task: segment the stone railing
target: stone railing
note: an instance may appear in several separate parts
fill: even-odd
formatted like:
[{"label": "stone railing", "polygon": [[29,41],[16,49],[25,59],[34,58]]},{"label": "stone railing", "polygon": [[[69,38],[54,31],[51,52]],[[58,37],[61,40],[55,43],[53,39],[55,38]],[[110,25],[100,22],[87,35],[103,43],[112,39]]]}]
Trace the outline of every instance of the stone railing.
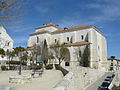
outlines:
[{"label": "stone railing", "polygon": [[115,76],[112,81],[108,88],[111,90],[113,90],[111,89],[115,86],[114,85],[118,86],[120,84],[120,80],[119,76],[120,78],[120,73],[116,72],[115,75]]},{"label": "stone railing", "polygon": [[73,78],[73,74],[74,73],[70,72],[58,83],[52,90],[66,90],[66,89],[69,85],[71,82]]}]

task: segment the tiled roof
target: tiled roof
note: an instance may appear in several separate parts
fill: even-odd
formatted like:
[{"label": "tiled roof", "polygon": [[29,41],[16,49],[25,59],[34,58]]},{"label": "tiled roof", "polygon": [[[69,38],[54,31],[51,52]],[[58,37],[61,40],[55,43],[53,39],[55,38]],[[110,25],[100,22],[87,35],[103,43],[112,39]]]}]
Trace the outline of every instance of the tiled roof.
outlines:
[{"label": "tiled roof", "polygon": [[39,34],[47,32],[48,31],[42,30],[40,30],[34,33],[30,34],[30,36]]},{"label": "tiled roof", "polygon": [[120,61],[120,59],[119,59],[107,58],[107,60],[111,60]]},{"label": "tiled roof", "polygon": [[37,29],[43,28],[49,26],[53,26],[57,28],[58,28],[58,25],[54,24],[50,24],[52,23],[48,24],[45,24],[41,26],[34,28]]},{"label": "tiled roof", "polygon": [[27,46],[26,50],[33,50],[38,47],[35,45],[32,46],[28,47]]},{"label": "tiled roof", "polygon": [[69,27],[60,29],[53,32],[54,33],[65,31],[67,31],[80,28],[85,28],[96,27],[92,25],[76,25],[78,26]]},{"label": "tiled roof", "polygon": [[81,42],[69,43],[64,43],[60,45],[56,44],[51,45],[50,47],[53,47],[51,48],[56,47],[69,46],[75,46],[88,45],[92,43],[89,42],[81,41]]}]

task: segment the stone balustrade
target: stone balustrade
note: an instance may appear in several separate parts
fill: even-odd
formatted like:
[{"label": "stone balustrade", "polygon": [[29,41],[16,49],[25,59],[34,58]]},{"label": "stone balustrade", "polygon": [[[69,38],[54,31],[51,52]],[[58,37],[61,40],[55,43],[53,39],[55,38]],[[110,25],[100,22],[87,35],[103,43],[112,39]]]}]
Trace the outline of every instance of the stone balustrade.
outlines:
[{"label": "stone balustrade", "polygon": [[73,76],[73,74],[74,73],[70,72],[62,79],[63,80],[59,82],[52,90],[66,90],[66,89],[69,85],[72,80]]}]

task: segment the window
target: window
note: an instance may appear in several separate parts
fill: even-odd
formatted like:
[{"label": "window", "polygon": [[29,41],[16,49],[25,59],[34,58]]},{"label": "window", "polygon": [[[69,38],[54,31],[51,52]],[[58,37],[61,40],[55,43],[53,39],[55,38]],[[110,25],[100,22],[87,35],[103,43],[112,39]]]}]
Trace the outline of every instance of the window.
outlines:
[{"label": "window", "polygon": [[81,37],[82,41],[84,38],[84,36],[82,34]]},{"label": "window", "polygon": [[71,37],[70,42],[71,44],[73,41],[73,37]]},{"label": "window", "polygon": [[8,42],[8,47],[10,43],[11,42]]},{"label": "window", "polygon": [[69,42],[69,37],[67,37],[67,42]]},{"label": "window", "polygon": [[57,42],[56,38],[55,40],[55,44]]},{"label": "window", "polygon": [[37,44],[39,41],[39,37],[37,37]]},{"label": "window", "polygon": [[70,66],[70,63],[69,62],[65,62],[65,66]]}]

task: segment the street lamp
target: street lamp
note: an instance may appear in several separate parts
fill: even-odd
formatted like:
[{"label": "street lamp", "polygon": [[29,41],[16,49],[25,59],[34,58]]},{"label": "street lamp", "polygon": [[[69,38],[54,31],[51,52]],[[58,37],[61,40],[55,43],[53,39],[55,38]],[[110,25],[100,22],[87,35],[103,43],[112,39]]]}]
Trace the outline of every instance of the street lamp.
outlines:
[{"label": "street lamp", "polygon": [[20,51],[19,53],[19,57],[20,63],[19,70],[18,74],[21,75],[22,64],[21,60],[22,54],[23,56],[23,51]]}]

